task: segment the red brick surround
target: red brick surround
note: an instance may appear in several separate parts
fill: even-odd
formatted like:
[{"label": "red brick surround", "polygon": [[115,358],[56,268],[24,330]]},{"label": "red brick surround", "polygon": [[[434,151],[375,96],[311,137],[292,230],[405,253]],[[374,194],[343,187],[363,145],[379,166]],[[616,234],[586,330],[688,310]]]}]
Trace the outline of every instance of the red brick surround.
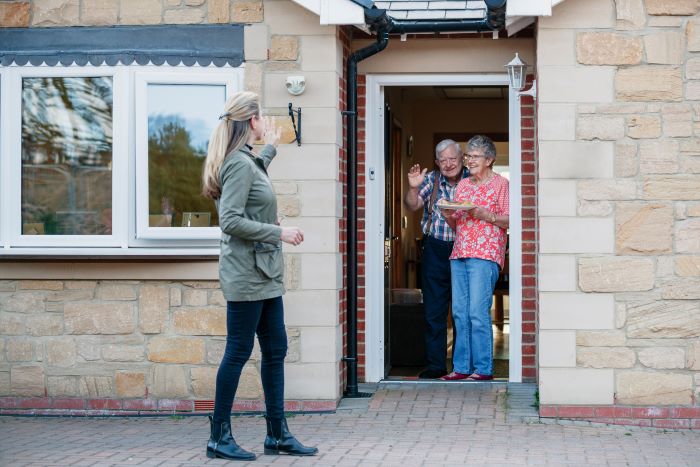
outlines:
[{"label": "red brick surround", "polygon": [[605,406],[584,406],[544,405],[540,408],[540,418],[551,418],[581,420],[607,424],[625,425],[645,427],[652,427],[668,429],[687,429],[700,430],[700,407],[678,407],[658,406],[636,407],[615,405]]},{"label": "red brick surround", "polygon": [[[537,373],[536,363],[537,284],[537,164],[536,151],[535,104],[530,96],[522,96],[521,101],[521,137],[522,159],[521,163],[522,207],[522,373],[523,381],[535,381]],[[365,378],[365,304],[364,295],[365,276],[364,265],[365,243],[364,239],[365,187],[364,175],[365,163],[365,128],[366,79],[365,75],[358,75],[358,231],[358,377],[361,382]],[[345,187],[346,177],[346,156],[344,148],[340,148],[340,179],[344,187],[343,210],[347,208]],[[339,225],[340,235],[340,250],[343,255],[343,267],[346,268],[346,240],[344,219],[340,219]],[[345,323],[346,303],[345,290],[341,291],[340,314],[341,322]],[[341,77],[341,109],[345,109],[345,80]],[[344,327],[343,332],[343,349],[346,350],[346,331]],[[528,75],[528,87],[532,82],[534,75]],[[345,365],[341,367],[341,379],[345,377],[344,370]],[[343,130],[345,138],[346,132],[345,125]]]},{"label": "red brick surround", "polygon": [[[536,347],[538,303],[537,284],[538,227],[537,214],[537,177],[536,108],[531,96],[522,96],[520,101],[521,107],[521,196],[522,206],[521,210],[522,222],[522,340],[521,344],[522,356],[522,379],[527,382],[535,381],[537,377],[537,356]],[[528,74],[526,88],[531,87],[534,76]]]},{"label": "red brick surround", "polygon": [[[521,101],[521,128],[522,242],[522,375],[523,381],[535,381],[537,377],[537,356],[536,345],[538,304],[537,279],[538,224],[537,219],[537,174],[536,105],[531,96],[522,96]],[[358,298],[358,380],[365,381],[365,274],[364,265],[365,245],[364,226],[365,204],[365,135],[366,75],[358,75],[358,139],[357,143],[358,153]],[[347,265],[347,244],[345,218],[347,206],[347,152],[342,145],[339,149],[339,179],[343,187],[343,217],[339,219],[339,246],[343,262],[343,272]],[[346,327],[347,307],[346,284],[345,279],[339,297],[339,313],[340,321],[343,325],[343,355],[347,350],[347,331]],[[347,27],[338,27],[337,36],[343,47],[343,64],[349,56],[352,36],[356,32]],[[340,110],[346,110],[346,82],[343,69],[343,74],[339,80]],[[341,392],[345,385],[345,365],[341,363],[340,370]],[[343,119],[343,141],[346,141],[347,133],[346,119]],[[527,75],[527,89],[531,86],[535,75]]]},{"label": "red brick surround", "polygon": [[[338,219],[339,243],[339,251],[342,256],[343,288],[339,291],[338,304],[339,321],[342,327],[342,342],[343,356],[347,355],[347,282],[345,273],[347,266],[347,232],[346,228],[347,202],[347,152],[345,146],[347,135],[347,120],[343,117],[343,145],[338,147],[339,169],[338,179],[342,186],[343,191],[342,200],[342,217]],[[337,28],[337,37],[343,48],[343,67],[345,67],[350,51],[350,27],[343,26]],[[343,68],[339,81],[339,110],[344,111],[347,107],[347,100],[345,68]],[[339,381],[339,393],[342,394],[346,385],[347,369],[345,363],[341,362],[339,369],[340,374]],[[361,368],[364,372],[364,361]],[[364,254],[364,248],[361,253]]]}]

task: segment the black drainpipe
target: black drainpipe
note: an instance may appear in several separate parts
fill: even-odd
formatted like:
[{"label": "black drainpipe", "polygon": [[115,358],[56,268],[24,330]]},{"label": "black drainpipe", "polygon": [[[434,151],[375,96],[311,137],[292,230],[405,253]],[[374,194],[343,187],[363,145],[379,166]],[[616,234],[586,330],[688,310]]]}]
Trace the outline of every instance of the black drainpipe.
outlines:
[{"label": "black drainpipe", "polygon": [[346,77],[347,109],[343,112],[347,117],[347,165],[348,169],[347,186],[347,266],[346,271],[347,285],[347,355],[343,359],[347,365],[347,381],[345,396],[349,398],[368,397],[369,394],[358,392],[357,323],[357,272],[358,268],[357,247],[357,65],[361,61],[384,50],[388,44],[390,33],[471,32],[500,30],[505,24],[506,0],[485,0],[487,11],[485,18],[478,20],[473,19],[457,21],[405,21],[395,20],[387,15],[385,10],[368,7],[368,0],[352,0],[365,8],[365,21],[371,31],[377,33],[377,42],[351,53],[346,62]]},{"label": "black drainpipe", "polygon": [[357,63],[385,49],[388,43],[388,32],[380,31],[377,35],[377,42],[354,52],[347,59],[347,109],[345,113],[348,117],[347,124],[347,165],[348,169],[347,188],[347,288],[347,356],[343,358],[347,365],[347,383],[345,396],[351,398],[368,396],[358,392],[357,357],[357,215]]}]

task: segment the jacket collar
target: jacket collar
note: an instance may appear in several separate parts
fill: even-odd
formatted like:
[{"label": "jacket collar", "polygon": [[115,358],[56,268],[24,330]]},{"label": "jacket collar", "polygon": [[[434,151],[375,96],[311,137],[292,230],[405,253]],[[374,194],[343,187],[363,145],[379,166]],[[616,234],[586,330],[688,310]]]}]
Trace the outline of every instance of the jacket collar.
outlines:
[{"label": "jacket collar", "polygon": [[252,151],[252,147],[246,144],[242,147],[239,151],[245,154],[249,157],[267,174],[267,169],[266,171],[265,165],[262,159],[256,154]]},{"label": "jacket collar", "polygon": [[254,158],[258,157],[253,151],[253,147],[246,144],[242,147],[239,150],[244,153],[251,157],[255,157]]}]

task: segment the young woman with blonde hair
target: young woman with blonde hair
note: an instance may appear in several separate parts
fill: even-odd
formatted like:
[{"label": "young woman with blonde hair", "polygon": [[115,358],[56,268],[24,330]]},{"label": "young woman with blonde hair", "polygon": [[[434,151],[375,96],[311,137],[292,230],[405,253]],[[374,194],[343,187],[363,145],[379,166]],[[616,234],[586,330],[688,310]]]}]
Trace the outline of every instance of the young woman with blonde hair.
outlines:
[{"label": "young woman with blonde hair", "polygon": [[[243,367],[250,357],[257,333],[261,351],[261,376],[266,406],[267,436],[264,442],[264,454],[315,455],[318,449],[304,446],[290,434],[284,415],[284,360],[287,349],[287,339],[283,316],[283,263],[281,242],[298,245],[304,240],[303,232],[298,227],[282,227],[278,224],[276,199],[266,170],[275,155],[281,132],[270,119],[263,118],[258,95],[251,92],[238,92],[229,99],[210,140],[203,175],[203,194],[216,202],[222,234],[219,269],[221,289],[227,301],[227,338],[225,352],[217,374],[214,415],[210,417],[211,433],[207,446],[207,456],[236,460],[254,460],[256,455],[239,447],[231,434],[230,413]],[[257,155],[253,150],[253,143],[263,137],[266,144]]]}]

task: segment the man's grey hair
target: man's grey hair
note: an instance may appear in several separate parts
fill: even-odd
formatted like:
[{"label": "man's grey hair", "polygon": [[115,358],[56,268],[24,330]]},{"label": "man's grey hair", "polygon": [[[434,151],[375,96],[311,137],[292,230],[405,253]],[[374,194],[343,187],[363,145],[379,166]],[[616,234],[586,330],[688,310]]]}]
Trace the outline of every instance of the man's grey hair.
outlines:
[{"label": "man's grey hair", "polygon": [[437,144],[435,150],[435,156],[436,160],[438,160],[442,152],[451,147],[454,146],[457,153],[461,156],[462,150],[458,143],[451,139],[444,139]]},{"label": "man's grey hair", "polygon": [[482,135],[476,135],[470,139],[467,144],[467,152],[473,150],[477,150],[482,151],[486,158],[496,159],[496,148],[492,140],[488,136]]}]

